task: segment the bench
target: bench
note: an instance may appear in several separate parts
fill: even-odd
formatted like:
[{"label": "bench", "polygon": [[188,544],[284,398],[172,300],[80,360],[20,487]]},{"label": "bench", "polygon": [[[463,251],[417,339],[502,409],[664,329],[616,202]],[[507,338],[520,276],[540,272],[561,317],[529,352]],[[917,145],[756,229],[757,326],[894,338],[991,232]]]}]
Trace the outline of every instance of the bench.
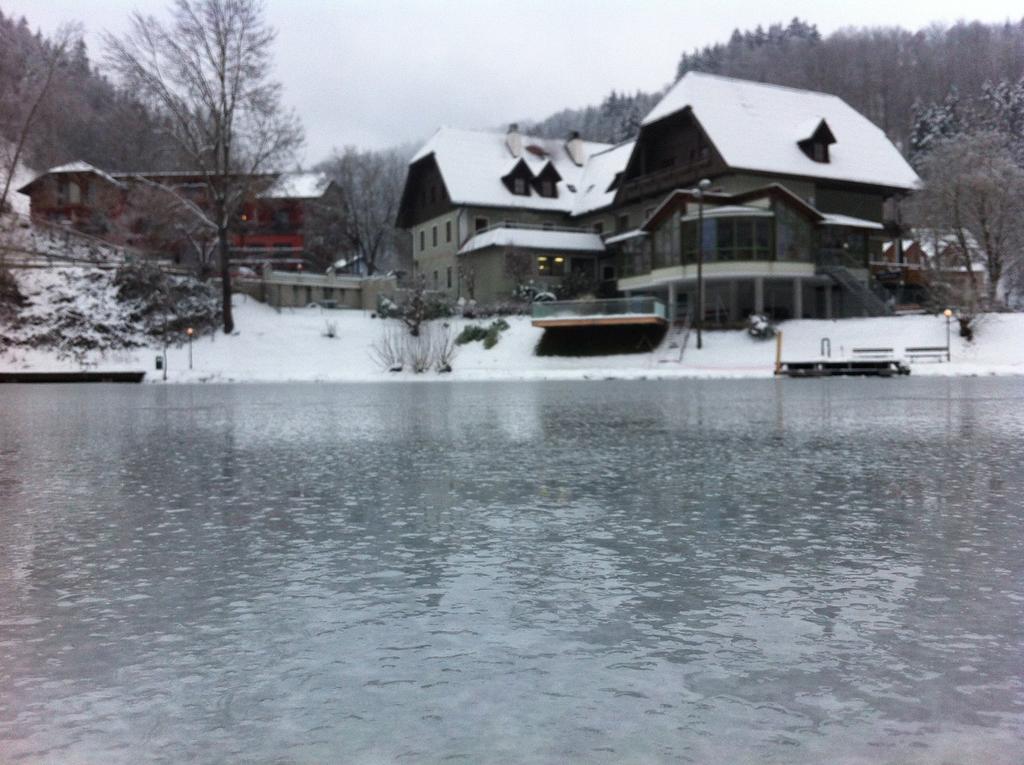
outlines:
[{"label": "bench", "polygon": [[880,359],[888,359],[894,356],[894,348],[852,348],[851,353],[857,358]]},{"label": "bench", "polygon": [[940,362],[948,358],[949,349],[945,347],[928,346],[926,347],[909,347],[905,348],[905,356],[908,360],[931,359]]}]

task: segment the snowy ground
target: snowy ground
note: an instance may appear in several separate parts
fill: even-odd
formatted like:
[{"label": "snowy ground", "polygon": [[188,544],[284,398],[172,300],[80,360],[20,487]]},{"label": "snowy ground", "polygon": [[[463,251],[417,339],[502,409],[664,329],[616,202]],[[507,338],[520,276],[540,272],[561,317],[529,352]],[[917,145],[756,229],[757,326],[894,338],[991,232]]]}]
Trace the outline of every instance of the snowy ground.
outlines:
[{"label": "snowy ground", "polygon": [[[665,348],[648,354],[582,358],[543,358],[532,355],[542,331],[531,326],[528,317],[512,317],[497,346],[486,351],[478,341],[458,348],[451,374],[386,373],[373,358],[372,348],[382,335],[385,322],[362,312],[313,309],[276,310],[240,295],[236,297],[236,335],[201,338],[193,343],[193,370],[188,368],[188,345],[169,349],[168,382],[250,381],[312,381],[455,380],[618,379],[702,377],[772,377],[776,342],[754,340],[741,331],[705,332],[703,351],[696,350],[693,335],[682,362],[664,362]],[[929,315],[872,319],[791,321],[783,324],[783,360],[818,360],[821,337],[831,339],[832,358],[848,357],[854,347],[892,347],[900,357],[907,346],[945,346],[946,319]],[[951,363],[924,361],[911,364],[914,375],[1024,375],[1024,314],[995,314],[984,316],[973,344],[963,343],[953,330]],[[0,371],[57,371],[81,369],[83,364],[48,351],[16,349],[0,356]],[[153,363],[160,348],[87,355],[84,368],[108,370],[147,370],[147,380],[162,380]],[[336,338],[324,336],[328,321],[336,326]],[[459,319],[452,322],[456,332],[466,323],[481,323]]]}]

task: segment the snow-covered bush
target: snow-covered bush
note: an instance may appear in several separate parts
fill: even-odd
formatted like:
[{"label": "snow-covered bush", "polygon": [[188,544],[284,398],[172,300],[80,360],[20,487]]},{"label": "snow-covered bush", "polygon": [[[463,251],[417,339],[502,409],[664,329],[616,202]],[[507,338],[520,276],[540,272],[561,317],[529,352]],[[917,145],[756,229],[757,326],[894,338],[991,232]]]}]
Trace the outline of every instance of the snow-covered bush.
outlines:
[{"label": "snow-covered bush", "polygon": [[758,339],[767,339],[775,336],[775,329],[770,323],[766,316],[757,314],[752,314],[748,319],[747,330],[749,335]]},{"label": "snow-covered bush", "polygon": [[448,322],[444,322],[439,326],[431,325],[433,337],[433,345],[436,371],[440,373],[452,372],[451,364],[455,356],[457,349],[451,326]]},{"label": "snow-covered bush", "polygon": [[439,372],[449,372],[457,349],[451,326],[446,322],[432,321],[423,325],[418,335],[413,335],[404,331],[397,322],[385,322],[379,339],[371,346],[371,355],[383,370],[398,372],[408,368],[418,374],[434,369]]},{"label": "snow-covered bush", "polygon": [[392,372],[401,372],[404,366],[405,334],[401,326],[393,322],[387,321],[382,325],[380,337],[371,345],[371,356],[384,370]]},{"label": "snow-covered bush", "polygon": [[18,312],[25,302],[25,297],[21,294],[16,281],[8,269],[0,269],[0,320],[9,319],[13,318]]},{"label": "snow-covered bush", "polygon": [[426,291],[425,279],[420,277],[413,288],[396,292],[393,299],[382,296],[378,299],[378,315],[385,319],[393,318],[403,321],[412,336],[418,336],[422,323],[440,318],[447,318],[453,315],[454,309],[440,293]]},{"label": "snow-covered bush", "polygon": [[156,338],[174,345],[187,341],[186,329],[191,327],[196,334],[214,330],[219,321],[219,300],[214,290],[192,278],[165,274],[149,263],[121,267],[115,272],[102,268],[77,266],[40,269],[22,269],[12,272],[21,301],[15,313],[5,320],[0,342],[1,347],[51,348],[57,350],[59,356],[81,359],[89,351],[103,352],[144,346]]},{"label": "snow-covered bush", "polygon": [[152,263],[141,261],[122,265],[116,272],[113,282],[118,298],[126,307],[129,321],[151,337],[185,338],[185,329],[191,327],[196,336],[215,331],[220,322],[221,314],[220,298],[213,287],[190,276],[169,275]]}]

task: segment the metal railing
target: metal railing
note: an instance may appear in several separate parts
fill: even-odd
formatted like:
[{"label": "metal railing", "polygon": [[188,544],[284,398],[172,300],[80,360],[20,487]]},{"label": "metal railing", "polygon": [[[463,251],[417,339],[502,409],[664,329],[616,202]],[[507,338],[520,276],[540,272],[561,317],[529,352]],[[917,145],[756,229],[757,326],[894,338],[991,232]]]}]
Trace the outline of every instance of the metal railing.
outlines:
[{"label": "metal railing", "polygon": [[666,319],[666,308],[664,302],[652,297],[639,296],[627,298],[542,302],[533,304],[532,315],[534,319],[628,316],[626,315],[651,316]]}]

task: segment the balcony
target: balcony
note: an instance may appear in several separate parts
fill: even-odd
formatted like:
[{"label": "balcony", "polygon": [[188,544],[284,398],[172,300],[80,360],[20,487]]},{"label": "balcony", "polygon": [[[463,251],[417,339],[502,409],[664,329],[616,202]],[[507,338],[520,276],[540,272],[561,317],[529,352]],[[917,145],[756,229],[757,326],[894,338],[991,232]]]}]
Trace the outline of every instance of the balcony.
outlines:
[{"label": "balcony", "polygon": [[653,297],[639,296],[628,298],[595,300],[561,301],[538,303],[533,306],[532,317],[532,325],[536,327],[549,328],[667,324],[666,306],[663,302]]}]

